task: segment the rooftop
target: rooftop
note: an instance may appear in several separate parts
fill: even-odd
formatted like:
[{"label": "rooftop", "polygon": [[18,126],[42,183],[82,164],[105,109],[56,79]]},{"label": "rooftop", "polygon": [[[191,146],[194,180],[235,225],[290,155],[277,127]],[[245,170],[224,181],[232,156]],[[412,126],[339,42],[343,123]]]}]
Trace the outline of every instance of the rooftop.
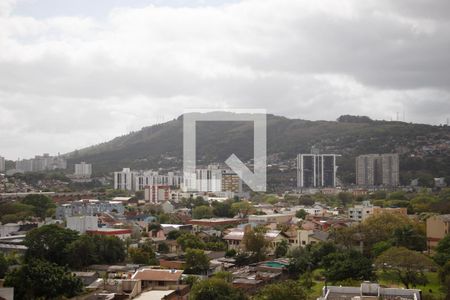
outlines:
[{"label": "rooftop", "polygon": [[174,290],[153,290],[145,292],[144,292],[135,298],[133,299],[144,300],[160,300],[164,298],[166,296],[174,292]]},{"label": "rooftop", "polygon": [[183,272],[183,270],[172,270],[152,269],[143,269],[136,271],[136,272],[132,277],[132,279],[138,279],[148,281],[179,281]]}]

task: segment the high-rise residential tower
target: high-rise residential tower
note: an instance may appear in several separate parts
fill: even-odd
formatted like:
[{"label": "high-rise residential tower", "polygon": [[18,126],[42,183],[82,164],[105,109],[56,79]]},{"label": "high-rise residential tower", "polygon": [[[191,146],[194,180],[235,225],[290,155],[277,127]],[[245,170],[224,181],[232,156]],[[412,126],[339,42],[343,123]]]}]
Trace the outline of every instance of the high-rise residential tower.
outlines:
[{"label": "high-rise residential tower", "polygon": [[356,158],[356,184],[363,186],[399,186],[399,158],[398,154],[391,153],[393,154],[373,154],[361,155]]},{"label": "high-rise residential tower", "polygon": [[0,172],[4,172],[6,169],[5,162],[5,158],[1,156],[0,157]]},{"label": "high-rise residential tower", "polygon": [[75,172],[74,174],[76,178],[90,178],[92,174],[92,164],[89,164],[85,162],[82,162],[78,164],[75,164]]},{"label": "high-rise residential tower", "polygon": [[297,157],[297,188],[309,188],[332,187],[336,187],[336,157],[340,155],[332,154],[321,154],[316,153],[312,154],[299,154]]}]

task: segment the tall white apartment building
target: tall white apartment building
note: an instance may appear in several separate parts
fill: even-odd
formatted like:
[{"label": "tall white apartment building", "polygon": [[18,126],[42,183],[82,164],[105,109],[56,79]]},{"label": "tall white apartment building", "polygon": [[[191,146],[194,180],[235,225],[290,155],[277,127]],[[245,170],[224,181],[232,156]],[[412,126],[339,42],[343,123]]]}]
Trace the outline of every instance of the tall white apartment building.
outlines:
[{"label": "tall white apartment building", "polygon": [[336,173],[337,169],[336,164],[336,157],[340,155],[332,154],[299,154],[297,157],[297,188],[309,188],[332,187],[336,187]]},{"label": "tall white apartment building", "polygon": [[4,172],[6,169],[5,162],[5,158],[1,156],[0,157],[0,172]]},{"label": "tall white apartment building", "polygon": [[133,171],[129,168],[125,168],[120,172],[114,172],[114,188],[117,189],[132,191],[144,190],[146,186],[166,186],[178,188],[182,185],[183,181],[183,176],[175,172],[170,172],[166,175],[159,174],[157,171],[147,170],[149,171]]},{"label": "tall white apartment building", "polygon": [[179,174],[174,172],[170,172],[166,175],[159,174],[158,172],[149,170],[151,171],[145,171],[137,172],[135,179],[135,185],[138,190],[143,190],[146,186],[161,185],[173,187],[178,188],[182,185],[183,180],[183,176]]},{"label": "tall white apartment building", "polygon": [[114,189],[119,190],[136,191],[135,178],[138,172],[134,171],[133,171],[129,168],[123,168],[123,170],[119,172],[114,172]]},{"label": "tall white apartment building", "polygon": [[92,174],[92,164],[89,164],[85,162],[82,162],[78,164],[75,164],[75,174],[74,172],[75,177],[80,178],[90,178]]},{"label": "tall white apartment building", "polygon": [[210,165],[206,168],[202,169],[196,169],[195,172],[196,173],[184,174],[184,179],[183,190],[186,191],[215,192],[222,191],[222,175],[224,171],[223,169],[220,169],[218,165]]}]

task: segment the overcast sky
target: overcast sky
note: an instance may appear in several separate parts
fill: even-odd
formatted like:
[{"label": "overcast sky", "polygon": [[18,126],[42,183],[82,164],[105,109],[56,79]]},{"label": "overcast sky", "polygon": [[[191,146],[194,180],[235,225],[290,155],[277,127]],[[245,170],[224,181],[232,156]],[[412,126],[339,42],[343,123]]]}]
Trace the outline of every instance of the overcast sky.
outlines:
[{"label": "overcast sky", "polygon": [[373,118],[389,120],[405,113],[406,121],[436,124],[445,123],[450,114],[450,0],[339,0],[257,0],[235,1],[206,0],[202,1],[158,0],[0,0],[0,155],[9,159],[26,158],[42,152],[63,153],[108,140],[116,136],[176,117],[185,109],[200,108],[266,108],[268,112],[294,118],[334,120],[341,114],[367,115]]}]

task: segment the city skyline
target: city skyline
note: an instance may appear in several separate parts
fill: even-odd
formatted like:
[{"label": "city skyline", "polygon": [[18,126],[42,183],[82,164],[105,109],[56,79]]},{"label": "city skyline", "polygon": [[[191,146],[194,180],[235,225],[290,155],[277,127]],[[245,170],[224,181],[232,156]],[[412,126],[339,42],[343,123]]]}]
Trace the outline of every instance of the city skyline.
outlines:
[{"label": "city skyline", "polygon": [[411,3],[383,1],[364,3],[357,1],[311,3],[307,1],[155,1],[82,1],[76,5],[68,1],[44,0],[6,0],[0,4],[0,44],[2,51],[0,58],[0,137],[1,154],[9,159],[32,156],[36,153],[63,153],[100,143],[146,126],[175,118],[186,108],[263,108],[276,115],[313,120],[333,120],[342,114],[366,115],[375,119],[397,119],[420,123],[443,124],[447,122],[450,101],[448,65],[449,26],[445,14],[449,4],[445,1],[437,1],[430,5],[418,0]]}]

